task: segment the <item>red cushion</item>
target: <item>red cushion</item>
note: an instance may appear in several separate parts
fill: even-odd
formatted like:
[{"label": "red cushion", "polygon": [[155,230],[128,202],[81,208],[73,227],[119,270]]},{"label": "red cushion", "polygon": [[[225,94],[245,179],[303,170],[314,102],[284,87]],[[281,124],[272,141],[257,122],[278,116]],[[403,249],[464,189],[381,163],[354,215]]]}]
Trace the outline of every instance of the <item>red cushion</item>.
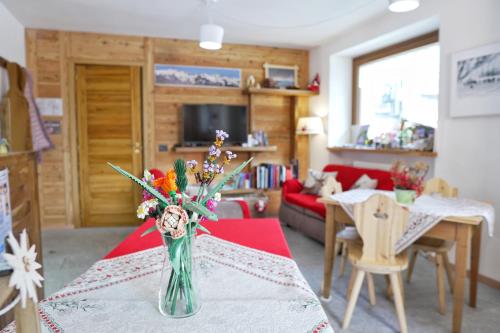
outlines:
[{"label": "red cushion", "polygon": [[301,192],[303,188],[303,184],[297,179],[293,179],[293,178],[285,181],[282,186],[282,192],[283,194],[290,193],[297,193]]},{"label": "red cushion", "polygon": [[289,203],[299,206],[314,212],[318,214],[323,217],[325,217],[326,213],[325,205],[323,203],[317,202],[318,196],[309,194],[295,193],[285,193],[285,200]]},{"label": "red cushion", "polygon": [[342,185],[342,189],[345,191],[349,190],[360,177],[364,174],[368,175],[370,178],[378,180],[377,189],[384,190],[393,190],[394,186],[389,171],[374,169],[360,168],[351,166],[343,165],[329,164],[324,167],[323,172],[339,172],[336,178]]}]

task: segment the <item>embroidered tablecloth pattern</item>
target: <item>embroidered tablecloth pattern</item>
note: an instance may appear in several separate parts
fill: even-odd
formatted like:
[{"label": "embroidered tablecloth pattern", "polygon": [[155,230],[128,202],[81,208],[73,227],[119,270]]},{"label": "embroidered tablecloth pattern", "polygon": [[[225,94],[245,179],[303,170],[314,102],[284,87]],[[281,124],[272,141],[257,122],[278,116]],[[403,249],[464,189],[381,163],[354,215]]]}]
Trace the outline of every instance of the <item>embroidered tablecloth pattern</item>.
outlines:
[{"label": "embroidered tablecloth pattern", "polygon": [[[489,235],[493,237],[495,215],[493,206],[473,200],[460,198],[446,198],[436,195],[423,195],[416,199],[414,204],[408,206],[410,213],[407,229],[403,235],[395,244],[397,253],[399,253],[409,246],[439,222],[447,217],[465,217],[480,216],[487,222]],[[337,201],[352,219],[354,204],[362,202],[366,200],[373,195],[379,193],[395,198],[394,192],[377,190],[363,189],[357,189],[344,192],[337,194],[331,196],[331,199]]]},{"label": "embroidered tablecloth pattern", "polygon": [[[43,332],[49,333],[76,332],[80,333],[91,332],[139,332],[143,333],[164,332],[329,332],[333,331],[317,298],[300,272],[295,262],[291,259],[242,246],[207,235],[201,235],[196,241],[200,263],[200,283],[202,306],[200,312],[190,318],[172,319],[161,316],[157,309],[157,297],[164,251],[159,247],[111,259],[102,260],[96,263],[85,273],[58,292],[40,303],[40,314]],[[12,323],[2,333],[16,332]]]}]

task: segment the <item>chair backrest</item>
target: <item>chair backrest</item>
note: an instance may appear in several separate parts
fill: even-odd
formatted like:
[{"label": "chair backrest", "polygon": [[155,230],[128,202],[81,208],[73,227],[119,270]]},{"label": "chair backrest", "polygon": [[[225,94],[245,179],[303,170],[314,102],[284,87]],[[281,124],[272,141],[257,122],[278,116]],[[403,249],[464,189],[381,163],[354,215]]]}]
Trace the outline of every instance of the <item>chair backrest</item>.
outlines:
[{"label": "chair backrest", "polygon": [[458,188],[450,186],[446,181],[440,178],[434,178],[426,182],[423,193],[426,194],[430,195],[435,193],[439,194],[444,197],[453,198],[457,197],[458,195]]},{"label": "chair backrest", "polygon": [[319,193],[321,197],[325,198],[329,198],[331,195],[341,193],[343,192],[342,188],[342,184],[339,182],[333,177],[327,177],[324,184]]},{"label": "chair backrest", "polygon": [[408,222],[409,212],[407,208],[397,204],[394,200],[387,196],[382,194],[375,194],[363,202],[355,205],[354,210],[354,221],[357,229],[363,241],[363,254],[360,263],[373,264],[379,264],[381,265],[393,262],[395,258],[395,243],[401,237],[405,230]]}]

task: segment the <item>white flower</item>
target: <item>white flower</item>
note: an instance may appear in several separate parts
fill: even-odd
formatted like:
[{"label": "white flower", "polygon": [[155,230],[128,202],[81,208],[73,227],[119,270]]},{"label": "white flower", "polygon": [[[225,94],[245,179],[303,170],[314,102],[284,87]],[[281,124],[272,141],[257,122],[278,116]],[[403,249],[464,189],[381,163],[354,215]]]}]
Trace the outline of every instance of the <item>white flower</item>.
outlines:
[{"label": "white flower", "polygon": [[155,199],[146,200],[139,205],[137,209],[137,217],[141,219],[144,219],[147,215],[148,217],[151,208],[156,208],[157,204],[158,206],[158,201],[155,197]]},{"label": "white flower", "polygon": [[13,268],[13,272],[9,282],[9,287],[14,287],[20,291],[21,303],[23,308],[25,309],[27,297],[31,298],[34,302],[38,302],[35,285],[41,288],[41,283],[44,279],[36,270],[42,267],[36,260],[35,244],[28,249],[28,240],[26,230],[25,228],[20,236],[20,240],[19,244],[11,232],[7,240],[12,250],[13,254],[4,253],[3,255],[8,264]]},{"label": "white flower", "polygon": [[214,198],[214,200],[218,202],[221,201],[221,194],[222,193],[219,192],[215,193]]}]

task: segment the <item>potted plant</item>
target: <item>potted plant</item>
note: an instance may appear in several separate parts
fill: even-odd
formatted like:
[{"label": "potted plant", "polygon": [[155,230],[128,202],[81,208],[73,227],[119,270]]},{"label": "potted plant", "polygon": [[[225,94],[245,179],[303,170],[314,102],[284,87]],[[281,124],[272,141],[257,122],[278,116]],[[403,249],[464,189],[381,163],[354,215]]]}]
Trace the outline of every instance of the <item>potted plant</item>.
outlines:
[{"label": "potted plant", "polygon": [[417,162],[413,165],[409,166],[403,161],[395,161],[392,166],[390,171],[392,180],[394,184],[394,188],[396,199],[396,201],[402,204],[412,204],[423,191],[424,183],[424,179],[430,167],[425,162]]}]

